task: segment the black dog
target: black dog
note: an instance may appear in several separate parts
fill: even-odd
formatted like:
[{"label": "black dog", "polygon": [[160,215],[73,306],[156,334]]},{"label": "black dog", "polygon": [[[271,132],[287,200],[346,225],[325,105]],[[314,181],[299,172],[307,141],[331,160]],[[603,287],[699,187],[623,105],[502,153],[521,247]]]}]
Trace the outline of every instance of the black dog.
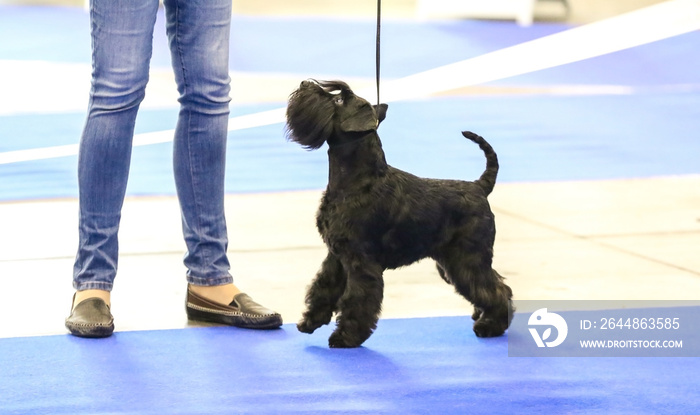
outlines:
[{"label": "black dog", "polygon": [[386,113],[386,104],[376,107],[354,94],[347,84],[341,81],[320,81],[306,80],[290,96],[287,111],[287,137],[308,149],[319,149],[326,141],[329,146],[329,181],[317,215],[317,227],[328,249],[328,254],[306,295],[307,309],[297,327],[302,332],[310,333],[330,321],[334,312],[338,313],[337,326],[329,340],[330,347],[358,347],[369,337],[376,327],[383,297],[383,271],[407,265],[427,257],[434,259],[441,277],[475,306],[473,331],[480,337],[500,336],[508,328],[512,314],[512,292],[492,266],[495,223],[487,199],[495,184],[498,168],[497,156],[490,145],[481,137],[470,132],[463,132],[463,136],[478,144],[487,157],[487,168],[479,179],[473,182],[450,180],[423,179],[388,165],[376,130]]}]

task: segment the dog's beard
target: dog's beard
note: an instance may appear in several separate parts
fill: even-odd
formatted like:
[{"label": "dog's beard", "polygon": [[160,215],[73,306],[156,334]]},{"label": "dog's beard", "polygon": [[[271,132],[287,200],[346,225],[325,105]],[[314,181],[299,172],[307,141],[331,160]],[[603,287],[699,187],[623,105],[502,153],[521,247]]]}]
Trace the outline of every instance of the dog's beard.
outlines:
[{"label": "dog's beard", "polygon": [[333,134],[333,119],[335,107],[332,101],[311,89],[305,88],[300,88],[291,94],[288,105],[286,114],[287,118],[287,137],[291,140],[298,143],[307,149],[319,149],[323,144]]}]

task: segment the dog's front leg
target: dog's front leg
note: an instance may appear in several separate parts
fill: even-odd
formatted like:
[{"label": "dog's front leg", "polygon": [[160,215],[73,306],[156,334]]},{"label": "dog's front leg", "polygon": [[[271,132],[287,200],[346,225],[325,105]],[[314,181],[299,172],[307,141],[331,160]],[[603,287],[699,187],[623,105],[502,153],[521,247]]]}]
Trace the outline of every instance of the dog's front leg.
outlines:
[{"label": "dog's front leg", "polygon": [[344,265],[348,271],[348,279],[346,291],[340,301],[339,312],[336,329],[329,338],[329,346],[333,348],[344,348],[357,347],[370,337],[376,327],[380,312],[383,298],[384,283],[382,275],[384,270],[378,265],[369,265],[365,263],[355,266],[348,264]]},{"label": "dog's front leg", "polygon": [[312,333],[318,328],[330,322],[333,314],[337,310],[338,302],[346,288],[347,277],[339,259],[329,252],[314,280],[307,290],[306,299],[306,304],[307,308],[301,320],[297,325],[298,330],[305,333]]}]

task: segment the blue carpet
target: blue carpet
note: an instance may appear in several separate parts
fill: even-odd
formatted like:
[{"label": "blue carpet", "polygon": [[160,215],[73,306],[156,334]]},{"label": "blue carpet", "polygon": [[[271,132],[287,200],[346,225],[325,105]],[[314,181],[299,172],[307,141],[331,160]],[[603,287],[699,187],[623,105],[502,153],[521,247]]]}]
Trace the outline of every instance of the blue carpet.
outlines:
[{"label": "blue carpet", "polygon": [[[371,19],[346,20],[303,17],[238,17],[232,19],[231,70],[298,73],[319,73],[340,76],[372,76],[374,71],[375,22]],[[423,22],[396,20],[385,20],[382,29],[382,74],[387,77],[399,77],[466,59],[565,30],[571,26],[555,23],[540,23],[527,27],[521,27],[508,21],[478,21],[474,20]],[[696,69],[699,58],[695,52],[700,44],[700,31],[691,33],[603,56],[496,82],[510,84],[603,83],[641,85],[664,83],[697,83],[699,79]],[[0,43],[0,59],[82,63],[90,63],[90,39],[88,13],[78,8],[0,6],[0,38],[14,40]],[[152,67],[170,67],[162,10],[155,28]]]},{"label": "blue carpet", "polygon": [[[605,84],[638,86],[639,90],[627,95],[570,96],[514,95],[449,98],[393,103],[380,131],[390,164],[422,176],[465,179],[477,178],[485,162],[479,151],[458,134],[467,128],[488,138],[501,158],[500,182],[551,180],[588,180],[699,173],[694,155],[700,153],[696,132],[700,124],[700,78],[695,70],[699,60],[694,52],[700,44],[700,33],[695,32],[624,51],[492,83],[500,85]],[[299,73],[300,80],[312,73],[326,73],[333,77],[373,75],[373,20],[325,20],[318,18],[267,18],[235,17],[233,25],[231,63],[233,70]],[[467,21],[440,22],[387,21],[384,25],[383,74],[388,77],[402,76],[485,53],[566,29],[562,24],[537,24],[525,29],[509,22]],[[309,152],[285,141],[281,124],[230,133],[226,184],[228,192],[267,192],[324,188],[327,176],[325,151]],[[82,9],[0,6],[0,36],[18,41],[0,43],[0,59],[37,59],[64,62],[89,62],[88,16]],[[0,166],[0,186],[0,201],[77,196],[76,156]],[[77,143],[85,114],[35,114],[0,117],[0,136],[14,138],[0,142],[0,152]],[[130,195],[174,194],[171,161],[171,143],[135,148],[128,191]],[[178,110],[142,110],[137,121],[137,133],[173,129]],[[153,67],[170,65],[161,14],[155,36]],[[282,104],[233,106],[233,116],[280,107]],[[329,58],[341,54],[343,59]]]},{"label": "blue carpet", "polygon": [[507,336],[482,340],[473,335],[469,316],[419,319],[381,320],[377,331],[362,348],[347,350],[327,349],[328,326],[311,335],[298,333],[292,324],[270,333],[221,327],[141,332],[119,332],[109,339],[89,340],[65,336],[0,339],[0,414],[261,414],[290,413],[309,414],[561,414],[693,414],[700,405],[700,394],[697,388],[698,358],[509,358]]},{"label": "blue carpet", "polygon": [[[487,138],[498,153],[501,164],[499,182],[614,179],[700,173],[696,155],[700,153],[700,141],[696,139],[700,116],[700,93],[667,93],[601,96],[507,96],[435,99],[391,104],[385,121],[379,129],[389,164],[421,176],[472,180],[479,176],[485,164],[480,150],[461,136],[460,131],[471,130]],[[226,185],[228,192],[268,192],[324,188],[327,180],[327,162],[325,149],[309,152],[285,140],[282,124],[233,132],[229,138]],[[76,156],[55,159],[0,165],[0,176],[22,179],[0,181],[0,201],[51,197],[73,197],[77,195]],[[128,193],[132,195],[174,194],[174,181],[172,177],[172,145],[167,143],[134,148]],[[44,146],[50,138],[58,145],[71,143],[79,135],[84,115],[17,116],[0,123],[0,136],[22,136],[27,138],[4,144],[13,148],[24,146],[32,139]],[[176,111],[142,111],[139,131],[155,131],[172,128]]]},{"label": "blue carpet", "polygon": [[[234,16],[232,23],[230,62],[232,70],[265,72],[306,73],[319,73],[340,76],[374,76],[376,22],[372,18],[351,20],[304,17],[250,17]],[[384,20],[382,47],[384,59],[383,75],[390,77],[406,76],[415,72],[458,61],[564,30],[570,26],[562,24],[538,24],[528,27],[521,27],[509,22],[453,21],[426,23],[398,20]],[[80,8],[67,8],[0,6],[0,38],[14,40],[0,43],[0,59],[25,60],[39,60],[57,62],[90,63],[89,15]],[[170,54],[168,50],[163,13],[161,9],[154,33],[154,49],[151,64],[155,67],[170,67]]]},{"label": "blue carpet", "polygon": [[699,88],[700,78],[697,69],[700,59],[695,52],[700,46],[700,31],[696,31],[644,45],[589,59],[493,82],[496,85],[548,85],[565,84],[586,85],[590,84],[605,85],[629,85],[647,88],[662,85],[694,85],[695,89]]}]

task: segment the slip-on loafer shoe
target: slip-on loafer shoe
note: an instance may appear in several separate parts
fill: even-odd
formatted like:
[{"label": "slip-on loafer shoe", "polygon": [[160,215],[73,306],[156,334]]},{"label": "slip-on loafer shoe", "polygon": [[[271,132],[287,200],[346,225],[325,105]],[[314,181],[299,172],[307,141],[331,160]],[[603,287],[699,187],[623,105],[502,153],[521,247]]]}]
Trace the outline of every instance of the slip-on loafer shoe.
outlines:
[{"label": "slip-on loafer shoe", "polygon": [[65,321],[65,325],[71,334],[79,337],[96,338],[109,337],[114,332],[114,321],[108,305],[101,298],[89,298],[82,301],[73,308],[70,315]]},{"label": "slip-on loafer shoe", "polygon": [[283,323],[282,318],[280,314],[261,305],[255,302],[246,293],[241,293],[237,294],[229,305],[224,305],[210,301],[194,293],[188,287],[186,303],[186,310],[188,318],[192,320],[210,322],[233,326],[241,328],[258,329],[275,329],[280,327]]}]

